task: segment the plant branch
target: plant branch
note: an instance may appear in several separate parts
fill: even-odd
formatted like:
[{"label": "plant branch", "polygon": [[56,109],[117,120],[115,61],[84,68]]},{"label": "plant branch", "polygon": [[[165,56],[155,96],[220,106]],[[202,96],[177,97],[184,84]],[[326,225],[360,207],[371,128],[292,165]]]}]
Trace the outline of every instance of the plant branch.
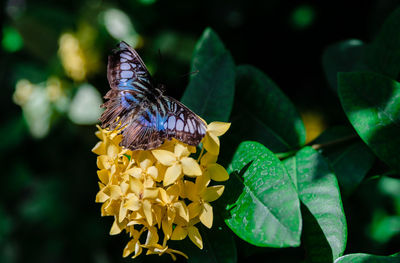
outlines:
[{"label": "plant branch", "polygon": [[355,135],[356,134],[344,137],[334,140],[325,143],[317,144],[312,144],[311,147],[316,150],[326,147],[332,146],[340,143],[354,139],[358,137],[359,136]]},{"label": "plant branch", "polygon": [[[326,142],[327,143],[314,144],[310,145],[313,149],[318,150],[322,148],[333,146],[350,140],[354,139],[358,137],[355,133],[354,135],[351,135],[334,140]],[[285,159],[292,156],[296,154],[301,148],[297,148],[297,149],[291,151],[280,153],[276,153],[275,155],[281,160]]]}]

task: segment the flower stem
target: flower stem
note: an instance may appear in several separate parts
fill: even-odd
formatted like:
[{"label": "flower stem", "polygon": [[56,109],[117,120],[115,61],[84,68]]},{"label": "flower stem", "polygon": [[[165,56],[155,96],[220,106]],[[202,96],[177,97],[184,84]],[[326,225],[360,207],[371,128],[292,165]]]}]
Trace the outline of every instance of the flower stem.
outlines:
[{"label": "flower stem", "polygon": [[202,146],[202,148],[197,160],[197,162],[199,162],[203,154],[204,150],[204,146]]},{"label": "flower stem", "polygon": [[[319,144],[312,144],[310,145],[313,149],[318,150],[322,148],[333,146],[344,142],[347,141],[354,139],[358,137],[357,135],[350,135],[345,137],[344,137],[323,143]],[[274,154],[281,160],[285,159],[294,155],[302,148],[297,148],[297,149],[286,152],[280,153],[279,153]]]},{"label": "flower stem", "polygon": [[311,145],[312,148],[316,150],[326,147],[335,145],[346,141],[351,140],[358,137],[357,135],[350,135],[345,137],[344,137],[334,140],[324,143],[319,144],[315,144]]}]

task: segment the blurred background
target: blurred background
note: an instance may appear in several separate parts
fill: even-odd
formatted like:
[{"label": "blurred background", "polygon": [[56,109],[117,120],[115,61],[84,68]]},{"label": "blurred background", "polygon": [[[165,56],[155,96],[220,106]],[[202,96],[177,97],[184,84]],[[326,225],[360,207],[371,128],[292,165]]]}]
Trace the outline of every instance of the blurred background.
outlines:
[{"label": "blurred background", "polygon": [[[168,95],[180,98],[188,82],[191,55],[196,42],[207,25],[214,29],[231,52],[237,64],[251,64],[261,69],[274,80],[295,104],[304,118],[310,140],[328,127],[346,122],[335,93],[330,89],[322,67],[322,51],[329,45],[342,40],[354,38],[367,42],[371,41],[385,19],[400,3],[394,0],[378,1],[287,1],[191,0],[168,1],[156,0],[62,0],[56,1],[34,0],[2,0],[0,6],[0,85],[2,93],[0,97],[0,158],[2,167],[0,189],[0,262],[130,262],[122,257],[122,251],[128,239],[125,235],[111,236],[107,235],[114,219],[100,217],[100,205],[94,202],[97,191],[96,156],[90,151],[97,141],[94,134],[103,96],[109,88],[106,76],[107,55],[121,39],[136,48],[157,81],[166,84]],[[344,203],[349,227],[348,253],[361,252],[389,255],[399,250],[400,230],[400,187],[398,180],[387,178],[383,180],[368,180]],[[279,258],[284,249],[255,251]],[[239,260],[252,255],[242,246],[238,246]],[[293,260],[303,258],[302,248],[292,249]],[[168,257],[151,256],[150,260],[170,261]]]}]

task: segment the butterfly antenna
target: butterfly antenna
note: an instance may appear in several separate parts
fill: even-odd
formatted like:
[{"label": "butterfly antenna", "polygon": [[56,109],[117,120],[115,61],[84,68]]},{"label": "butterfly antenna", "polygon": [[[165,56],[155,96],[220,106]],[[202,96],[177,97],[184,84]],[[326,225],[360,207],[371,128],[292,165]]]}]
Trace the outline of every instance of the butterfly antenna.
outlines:
[{"label": "butterfly antenna", "polygon": [[[164,60],[163,56],[162,55],[161,49],[159,47],[158,52],[158,60],[157,67],[158,69],[162,69],[163,68]],[[161,82],[163,82],[162,80]]]},{"label": "butterfly antenna", "polygon": [[161,49],[159,47],[158,52],[160,63],[164,62],[163,61],[163,58],[161,53]]},{"label": "butterfly antenna", "polygon": [[184,77],[192,75],[199,73],[199,70],[197,70],[187,73],[184,74],[179,77]]}]

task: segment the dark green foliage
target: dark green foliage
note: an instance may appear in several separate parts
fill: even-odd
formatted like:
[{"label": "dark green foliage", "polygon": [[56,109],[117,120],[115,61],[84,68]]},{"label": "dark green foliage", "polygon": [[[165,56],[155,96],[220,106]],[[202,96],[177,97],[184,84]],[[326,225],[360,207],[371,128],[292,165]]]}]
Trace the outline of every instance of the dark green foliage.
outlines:
[{"label": "dark green foliage", "polygon": [[329,83],[331,88],[335,91],[337,90],[337,73],[365,69],[365,66],[361,63],[361,59],[363,52],[365,48],[365,44],[361,40],[355,39],[351,39],[336,43],[329,46],[325,49],[322,57],[322,61],[325,72],[326,77]]},{"label": "dark green foliage", "polygon": [[395,263],[400,262],[400,257],[397,253],[397,255],[387,256],[381,256],[366,254],[359,253],[357,254],[350,254],[337,259],[334,263]]},{"label": "dark green foliage", "polygon": [[234,62],[229,52],[225,48],[219,38],[211,28],[205,30],[201,38],[195,47],[193,58],[191,64],[191,69],[192,73],[189,84],[183,95],[181,101],[190,108],[197,114],[202,117],[208,122],[215,120],[228,121],[233,103],[235,77]]},{"label": "dark green foliage", "polygon": [[394,79],[398,78],[398,74],[400,73],[400,33],[398,29],[400,26],[400,8],[395,10],[385,22],[377,36],[371,44],[369,44],[365,51],[365,62],[369,68],[376,72],[383,74]]},{"label": "dark green foliage", "polygon": [[327,130],[318,137],[313,143],[321,145],[325,143],[335,142],[339,145],[334,145],[324,148],[321,155],[325,156],[336,176],[339,183],[342,195],[346,198],[358,186],[371,168],[374,162],[375,157],[371,150],[360,140],[352,129],[342,126],[336,126]]},{"label": "dark green foliage", "polygon": [[400,171],[400,137],[397,135],[400,134],[400,84],[396,81],[379,74],[370,72],[355,72],[353,73],[343,73],[339,75],[339,94],[344,111],[352,124],[359,135],[378,157],[392,167]]},{"label": "dark green foliage", "polygon": [[242,124],[231,127],[230,135],[237,142],[245,140],[254,140],[264,144],[271,150],[277,152],[284,152],[304,144],[305,140],[305,129],[302,121],[294,106],[286,96],[271,79],[258,69],[249,65],[239,65],[236,69],[236,86],[234,110],[232,120]]},{"label": "dark green foliage", "polygon": [[343,254],[346,245],[347,237],[347,230],[346,221],[342,205],[338,184],[334,174],[325,160],[317,151],[310,147],[305,147],[294,156],[295,161],[289,161],[285,162],[288,171],[292,173],[292,178],[296,178],[297,189],[298,195],[303,205],[304,230],[303,237],[311,262],[324,262],[331,261],[339,256]]}]

